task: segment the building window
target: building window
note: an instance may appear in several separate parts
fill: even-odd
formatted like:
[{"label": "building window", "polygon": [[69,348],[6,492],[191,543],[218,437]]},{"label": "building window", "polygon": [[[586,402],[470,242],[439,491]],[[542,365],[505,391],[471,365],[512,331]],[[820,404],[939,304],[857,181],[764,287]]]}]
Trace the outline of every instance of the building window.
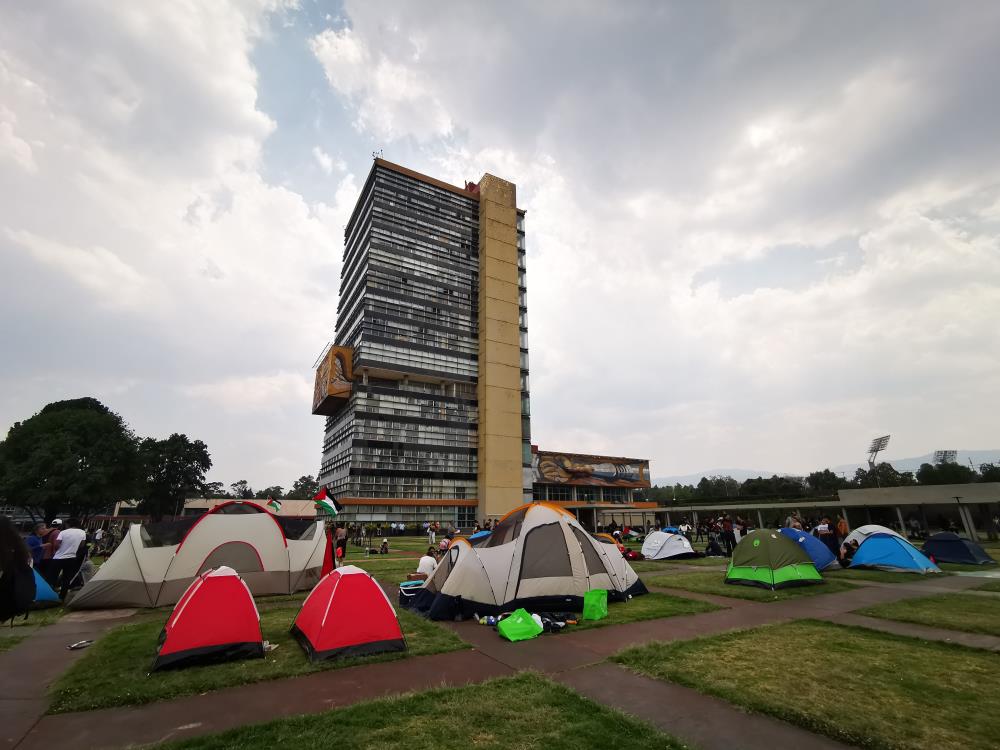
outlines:
[{"label": "building window", "polygon": [[597,498],[597,493],[596,488],[592,487],[581,486],[577,488],[577,500],[587,502],[594,502]]},{"label": "building window", "polygon": [[564,485],[548,485],[548,499],[560,501],[568,501],[572,499],[572,488]]}]

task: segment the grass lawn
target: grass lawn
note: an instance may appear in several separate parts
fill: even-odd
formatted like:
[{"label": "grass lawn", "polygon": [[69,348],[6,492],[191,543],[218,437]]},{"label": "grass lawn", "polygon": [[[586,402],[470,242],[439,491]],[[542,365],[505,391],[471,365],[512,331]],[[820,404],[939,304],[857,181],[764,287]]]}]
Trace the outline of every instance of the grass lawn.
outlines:
[{"label": "grass lawn", "polygon": [[162,747],[207,750],[262,748],[300,748],[336,746],[339,750],[378,748],[385,750],[439,750],[444,747],[502,750],[509,748],[543,748],[547,750],[630,749],[643,746],[678,750],[685,746],[647,724],[593,702],[564,687],[530,673],[467,687],[439,689],[408,696],[371,701],[317,715],[304,716],[233,730],[218,735],[194,739]]},{"label": "grass lawn", "polygon": [[1000,637],[1000,598],[994,598],[956,593],[924,597],[870,607],[856,611],[858,614],[916,624],[996,636]]},{"label": "grass lawn", "polygon": [[14,619],[14,627],[33,627],[49,625],[55,623],[68,612],[61,605],[42,609],[34,610],[29,613],[27,620],[22,616]]},{"label": "grass lawn", "polygon": [[625,602],[609,603],[608,608],[609,616],[601,620],[580,620],[577,626],[570,626],[567,632],[647,620],[702,613],[722,608],[708,603],[661,593],[652,592],[645,595],[639,596]]},{"label": "grass lawn", "polygon": [[1000,672],[997,654],[938,642],[928,642],[868,630],[813,621],[801,621],[682,642],[649,644],[620,653],[614,660],[642,674],[687,685],[747,709],[771,715],[845,742],[868,748],[933,748],[937,750],[993,750],[1000,735],[1000,712],[988,708],[1000,702]]},{"label": "grass lawn", "polygon": [[939,567],[944,571],[949,572],[983,572],[997,569],[997,565],[982,565],[966,564],[944,563],[938,563]]},{"label": "grass lawn", "polygon": [[13,648],[27,636],[16,636],[5,635],[0,637],[0,652]]},{"label": "grass lawn", "polygon": [[728,584],[724,583],[722,572],[678,572],[657,576],[642,577],[647,586],[659,586],[701,593],[765,602],[782,601],[787,599],[838,592],[853,589],[853,585],[841,580],[829,580],[822,584],[792,587],[774,591],[754,586]]},{"label": "grass lawn", "polygon": [[988,580],[982,584],[976,587],[977,590],[985,591],[989,591],[1000,592],[1000,578]]},{"label": "grass lawn", "polygon": [[[155,655],[157,639],[166,617],[120,627],[100,640],[51,687],[50,713],[88,710],[114,706],[141,704],[248,683],[304,674],[327,669],[405,658],[405,654],[387,654],[315,664],[309,662],[300,646],[288,633],[299,607],[261,609],[261,625],[264,639],[279,645],[262,659],[247,660],[147,674]],[[407,654],[411,656],[444,652],[464,648],[465,644],[450,631],[405,611],[399,611],[399,619],[409,647]]]},{"label": "grass lawn", "polygon": [[895,572],[873,569],[851,568],[847,569],[833,568],[820,573],[825,577],[834,580],[855,580],[891,583],[915,583],[940,578],[943,574],[928,574],[924,575],[912,573]]},{"label": "grass lawn", "polygon": [[674,560],[646,560],[629,562],[633,569],[638,573],[662,572],[682,566],[689,566],[725,569],[728,564],[728,558],[687,558]]}]

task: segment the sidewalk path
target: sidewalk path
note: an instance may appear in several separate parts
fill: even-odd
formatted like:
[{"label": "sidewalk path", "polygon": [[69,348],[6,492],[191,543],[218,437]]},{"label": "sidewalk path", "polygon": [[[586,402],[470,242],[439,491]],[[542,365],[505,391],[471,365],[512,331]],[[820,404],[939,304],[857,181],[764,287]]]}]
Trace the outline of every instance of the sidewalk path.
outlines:
[{"label": "sidewalk path", "polygon": [[[765,603],[678,591],[678,595],[721,603],[730,608],[698,614],[567,632],[514,644],[500,639],[494,630],[472,622],[444,623],[475,649],[329,671],[295,678],[262,682],[140,706],[40,717],[47,705],[46,688],[78,655],[64,650],[66,643],[96,634],[122,621],[80,623],[64,621],[40,631],[0,657],[0,697],[19,696],[15,699],[0,700],[0,720],[7,747],[19,750],[47,750],[68,736],[87,749],[118,748],[206,734],[294,715],[314,713],[386,695],[425,690],[436,686],[469,684],[531,668],[542,672],[603,704],[620,708],[706,750],[735,748],[731,727],[753,727],[751,732],[740,731],[738,748],[829,750],[843,746],[770,717],[748,714],[718,699],[688,689],[635,675],[604,660],[621,649],[655,640],[666,641],[703,637],[728,631],[807,618],[853,623],[853,609],[946,591],[960,591],[982,582],[972,578],[956,577],[896,585],[866,584],[851,590]],[[866,627],[888,628],[884,621],[863,618]],[[90,634],[69,639],[74,627]],[[19,673],[32,674],[27,690]],[[957,643],[960,634],[940,630]]]}]

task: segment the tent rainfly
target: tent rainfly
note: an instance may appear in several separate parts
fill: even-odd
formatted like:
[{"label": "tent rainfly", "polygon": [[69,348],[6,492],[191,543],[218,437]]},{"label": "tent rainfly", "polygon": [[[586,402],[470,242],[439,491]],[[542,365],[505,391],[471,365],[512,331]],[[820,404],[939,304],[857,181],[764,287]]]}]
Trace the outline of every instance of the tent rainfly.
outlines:
[{"label": "tent rainfly", "polygon": [[183,520],[144,524],[132,524],[116,550],[68,604],[71,609],[128,607],[157,607],[176,603],[187,587],[203,572],[224,565],[238,572],[254,594],[287,594],[312,587],[319,579],[328,542],[322,521],[276,517],[258,504],[242,501],[232,501],[218,505],[203,515]]},{"label": "tent rainfly", "polygon": [[323,578],[306,597],[290,631],[313,662],[324,660],[406,650],[406,643],[393,608],[381,587],[369,573],[355,566],[348,565],[335,570]]},{"label": "tent rainfly", "polygon": [[979,544],[950,532],[940,532],[929,537],[923,545],[923,553],[938,562],[960,564],[985,565],[997,563]]},{"label": "tent rainfly", "polygon": [[200,574],[182,595],[161,633],[157,654],[151,670],[174,668],[246,658],[264,658],[264,649],[258,612],[248,586],[233,569],[224,566]]},{"label": "tent rainfly", "polygon": [[725,579],[726,583],[758,586],[774,590],[787,587],[824,583],[808,554],[793,540],[776,530],[762,529],[753,531],[743,537],[734,550]]},{"label": "tent rainfly", "polygon": [[641,549],[642,555],[647,559],[654,560],[696,556],[696,554],[689,540],[683,534],[670,533],[662,531],[653,531],[646,536]]},{"label": "tent rainfly", "polygon": [[909,542],[898,535],[877,533],[869,536],[864,540],[851,560],[851,568],[869,567],[894,572],[909,572],[923,574],[941,572],[939,568]]},{"label": "tent rainfly", "polygon": [[612,601],[646,593],[646,588],[615,546],[602,543],[587,533],[572,514],[553,504],[538,502],[520,506],[503,517],[494,527],[489,537],[474,546],[463,538],[455,538],[433,573],[414,596],[400,599],[401,606],[409,606],[435,620],[452,619],[456,616],[500,614],[521,607],[534,611],[582,611],[584,594],[591,589],[606,589]]},{"label": "tent rainfly", "polygon": [[825,544],[811,534],[802,530],[785,527],[779,530],[782,534],[796,542],[803,549],[813,562],[817,570],[823,570],[837,562],[837,558]]},{"label": "tent rainfly", "polygon": [[869,536],[879,533],[898,537],[905,540],[905,538],[897,532],[887,527],[876,524],[869,524],[857,528],[850,532],[842,541],[842,546],[846,546],[851,542],[857,542],[858,545],[862,544]]}]

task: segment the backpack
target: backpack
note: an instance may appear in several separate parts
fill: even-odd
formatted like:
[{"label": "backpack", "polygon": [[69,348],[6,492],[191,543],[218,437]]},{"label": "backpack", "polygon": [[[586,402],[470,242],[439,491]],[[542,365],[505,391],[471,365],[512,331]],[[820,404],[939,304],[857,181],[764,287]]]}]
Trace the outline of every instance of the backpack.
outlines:
[{"label": "backpack", "polygon": [[29,566],[16,566],[14,570],[3,574],[0,578],[0,624],[23,614],[26,618],[34,602],[36,591],[35,581],[33,569]]}]

